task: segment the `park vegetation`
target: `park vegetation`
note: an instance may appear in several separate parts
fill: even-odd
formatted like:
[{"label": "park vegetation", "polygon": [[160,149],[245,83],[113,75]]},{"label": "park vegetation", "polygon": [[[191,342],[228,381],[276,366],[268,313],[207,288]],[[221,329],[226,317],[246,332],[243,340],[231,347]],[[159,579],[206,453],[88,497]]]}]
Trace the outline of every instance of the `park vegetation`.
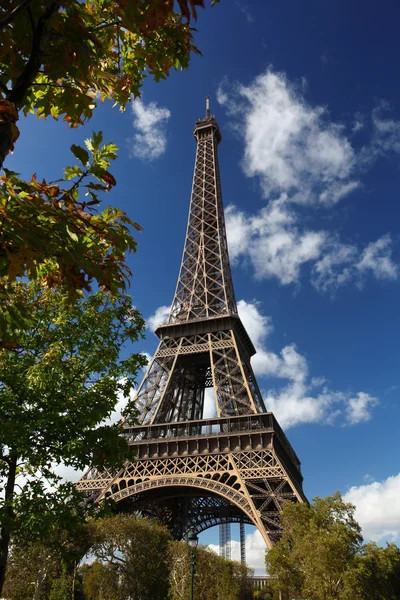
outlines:
[{"label": "park vegetation", "polygon": [[352,504],[344,502],[339,493],[327,498],[315,498],[312,505],[285,503],[281,518],[283,529],[282,539],[266,554],[266,566],[271,578],[270,585],[276,597],[285,600],[395,600],[400,598],[400,550],[392,543],[380,548],[374,543],[363,544],[360,527],[354,517],[355,508]]},{"label": "park vegetation", "polygon": [[[59,535],[46,544],[35,542],[28,544],[17,542],[12,548],[3,595],[10,600],[187,600],[189,593],[189,571],[190,551],[186,542],[173,542],[167,529],[153,521],[128,515],[117,515],[110,517],[93,520],[74,534]],[[253,596],[247,569],[234,561],[227,561],[206,548],[198,547],[196,551],[196,570],[194,585],[196,600],[251,600]],[[89,550],[90,562],[82,556]]]},{"label": "park vegetation", "polygon": [[[316,498],[312,504],[286,503],[283,508],[282,521],[284,529],[282,537],[266,555],[266,564],[270,577],[267,585],[261,589],[254,587],[251,580],[251,570],[236,562],[226,560],[204,547],[196,548],[196,571],[194,577],[195,600],[397,600],[400,596],[400,552],[394,543],[379,548],[374,542],[363,544],[359,526],[354,519],[354,506],[344,502],[338,493],[331,497]],[[190,585],[190,549],[186,543],[172,540],[169,531],[155,521],[133,515],[120,514],[88,520],[67,531],[54,530],[45,543],[34,541],[27,543],[18,536],[13,539],[3,596],[9,600],[188,600]]]},{"label": "park vegetation", "polygon": [[44,539],[51,534],[55,522],[62,528],[69,529],[80,516],[84,518],[81,496],[72,484],[64,482],[55,472],[55,465],[62,463],[80,470],[91,464],[103,468],[117,469],[129,455],[128,446],[121,432],[121,423],[109,424],[103,423],[112,413],[119,399],[126,399],[125,415],[135,420],[134,408],[129,401],[136,374],[147,361],[142,354],[133,354],[120,358],[121,347],[127,342],[134,343],[142,336],[143,320],[133,307],[129,295],[113,295],[99,291],[74,303],[66,302],[67,293],[57,289],[46,289],[35,281],[24,286],[24,303],[33,320],[32,326],[21,334],[19,348],[12,351],[0,348],[0,477],[4,491],[0,501],[0,588],[4,579],[10,536],[14,535],[26,540]]}]

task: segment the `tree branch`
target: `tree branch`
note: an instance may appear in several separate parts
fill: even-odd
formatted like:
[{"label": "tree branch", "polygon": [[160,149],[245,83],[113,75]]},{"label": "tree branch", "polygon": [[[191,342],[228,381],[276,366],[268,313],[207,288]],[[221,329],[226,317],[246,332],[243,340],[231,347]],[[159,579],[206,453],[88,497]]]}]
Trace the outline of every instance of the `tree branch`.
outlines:
[{"label": "tree branch", "polygon": [[22,0],[22,2],[18,5],[9,13],[4,18],[0,20],[0,28],[3,28],[10,24],[18,14],[24,10],[33,0]]},{"label": "tree branch", "polygon": [[53,14],[58,11],[60,4],[58,1],[52,3],[38,20],[36,28],[33,35],[31,55],[22,73],[18,78],[13,88],[7,98],[16,105],[21,104],[29,88],[33,82],[40,69],[43,54],[45,50],[46,43],[43,39],[45,35],[47,25]]}]

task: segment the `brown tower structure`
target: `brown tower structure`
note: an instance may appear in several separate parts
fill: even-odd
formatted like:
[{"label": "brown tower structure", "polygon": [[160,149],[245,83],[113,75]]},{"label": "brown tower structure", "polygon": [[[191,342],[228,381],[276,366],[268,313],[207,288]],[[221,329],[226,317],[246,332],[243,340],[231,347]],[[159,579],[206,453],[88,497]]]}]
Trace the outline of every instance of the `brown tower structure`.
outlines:
[{"label": "brown tower structure", "polygon": [[[112,497],[123,511],[135,511],[155,517],[168,526],[175,538],[182,539],[190,528],[200,532],[214,525],[233,522],[253,524],[258,528],[268,547],[280,536],[279,514],[284,501],[304,501],[299,460],[272,413],[266,411],[250,362],[255,349],[238,315],[228,254],[217,151],[221,136],[217,122],[210,112],[208,98],[205,118],[197,120],[194,131],[197,148],[187,231],[179,277],[168,321],[156,330],[160,343],[138,390],[136,403],[140,413],[140,426],[125,426],[124,434],[136,453],[136,459],[125,464],[118,473],[99,472],[91,468],[78,483],[78,488],[94,495],[98,501],[105,497]],[[202,419],[207,388],[213,391],[217,418]]]}]

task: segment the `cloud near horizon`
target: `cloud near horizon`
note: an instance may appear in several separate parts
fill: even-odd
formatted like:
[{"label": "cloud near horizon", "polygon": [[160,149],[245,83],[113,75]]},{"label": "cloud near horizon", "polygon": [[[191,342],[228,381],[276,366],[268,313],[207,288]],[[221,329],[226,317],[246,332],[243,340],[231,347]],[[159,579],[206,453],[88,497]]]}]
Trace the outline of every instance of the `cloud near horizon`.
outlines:
[{"label": "cloud near horizon", "polygon": [[363,535],[366,540],[372,540],[377,542],[390,541],[398,542],[400,539],[400,504],[398,500],[400,495],[400,474],[391,476],[381,482],[373,481],[364,485],[351,487],[344,495],[343,498],[346,502],[351,502],[356,506],[355,517],[361,526]]}]

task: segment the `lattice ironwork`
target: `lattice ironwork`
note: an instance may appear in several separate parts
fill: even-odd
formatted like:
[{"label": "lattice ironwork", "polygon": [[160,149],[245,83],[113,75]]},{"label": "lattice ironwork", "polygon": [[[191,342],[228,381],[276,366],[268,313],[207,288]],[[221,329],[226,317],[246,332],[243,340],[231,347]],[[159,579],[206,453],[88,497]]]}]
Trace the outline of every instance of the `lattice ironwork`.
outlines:
[{"label": "lattice ironwork", "polygon": [[243,519],[241,519],[240,524],[240,555],[241,563],[242,565],[246,565],[246,553],[245,532],[245,523]]},{"label": "lattice ironwork", "polygon": [[220,180],[217,149],[221,137],[215,117],[207,117],[197,122],[194,134],[197,141],[197,149],[186,238],[179,276],[169,318],[169,323],[207,318],[224,314],[237,314],[237,310],[232,281],[227,246]]},{"label": "lattice ironwork", "polygon": [[231,525],[230,521],[225,523],[221,523],[219,527],[219,554],[227,560],[231,560]]},{"label": "lattice ironwork", "polygon": [[[137,459],[124,465],[118,473],[101,472],[91,468],[81,479],[77,486],[99,502],[106,497],[112,497],[122,509],[155,516],[169,527],[178,540],[192,527],[198,532],[212,526],[232,523],[251,523],[257,526],[269,547],[281,534],[279,515],[284,501],[304,501],[299,460],[271,412],[267,414],[250,362],[255,349],[238,316],[228,256],[217,151],[221,136],[217,123],[207,110],[205,118],[197,121],[194,134],[198,142],[187,231],[179,277],[168,321],[156,330],[160,343],[139,388],[136,400],[140,415],[139,426],[125,423],[124,435],[137,454]],[[213,388],[217,419],[202,420],[206,388]]]}]

